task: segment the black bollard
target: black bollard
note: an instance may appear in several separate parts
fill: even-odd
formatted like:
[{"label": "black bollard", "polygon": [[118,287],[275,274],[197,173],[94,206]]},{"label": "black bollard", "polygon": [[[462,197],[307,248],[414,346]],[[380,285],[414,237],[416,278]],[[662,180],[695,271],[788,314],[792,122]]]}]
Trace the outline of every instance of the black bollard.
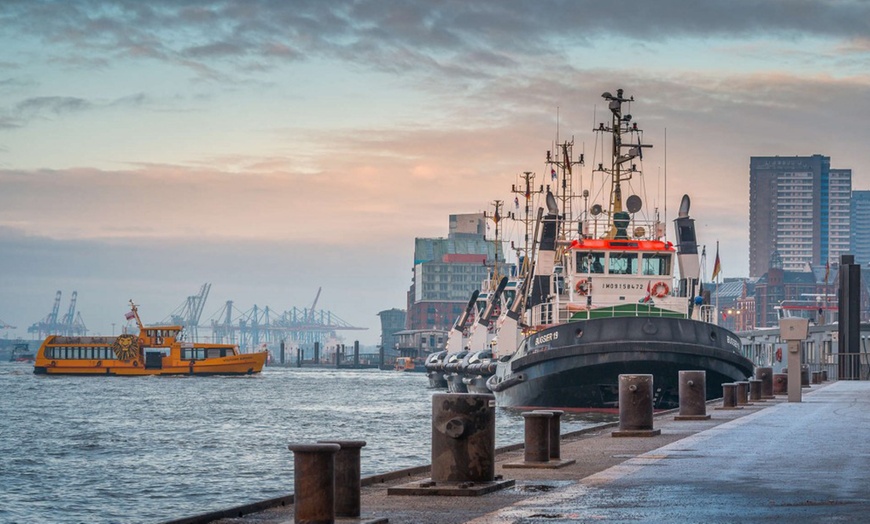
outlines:
[{"label": "black bollard", "polygon": [[644,437],[660,435],[661,430],[653,430],[653,376],[646,374],[633,375],[629,374],[622,374],[618,376],[619,384],[619,430],[612,432],[612,437]]},{"label": "black bollard", "polygon": [[359,368],[360,362],[359,356],[360,352],[359,345],[359,341],[357,340],[358,341],[354,341],[353,352],[353,362],[354,368]]},{"label": "black bollard", "polygon": [[761,399],[774,399],[773,384],[773,369],[770,367],[760,367],[756,369],[756,378],[762,381],[761,388]]},{"label": "black bollard", "polygon": [[550,458],[550,420],[553,416],[552,413],[540,411],[524,412],[522,415],[525,419],[524,458],[524,462],[534,462],[539,463],[548,462]]},{"label": "black bollard", "polygon": [[283,366],[285,363],[285,341],[281,339],[280,346],[280,364]]},{"label": "black bollard", "polygon": [[678,375],[679,379],[679,415],[675,416],[675,420],[703,420],[711,418],[706,412],[706,372],[702,370],[700,371],[679,371]]},{"label": "black bollard", "polygon": [[811,373],[811,384],[821,384],[822,382],[822,373],[819,371],[814,371],[812,372]]},{"label": "black bollard", "polygon": [[787,395],[788,376],[786,373],[773,374],[773,393],[776,395]]},{"label": "black bollard", "polygon": [[822,373],[822,378],[821,378],[823,382],[827,382],[828,380],[828,373],[826,369],[824,369],[820,372]]},{"label": "black bollard", "polygon": [[763,402],[762,397],[762,381],[757,379],[749,379],[750,389],[750,402]]},{"label": "black bollard", "polygon": [[729,410],[744,409],[737,406],[737,383],[722,383],[723,393],[723,406],[715,409],[719,410]]},{"label": "black bollard", "polygon": [[803,363],[800,367],[800,371],[801,387],[810,387],[810,374],[809,365]]},{"label": "black bollard", "polygon": [[315,365],[320,363],[320,343],[318,342],[314,342],[314,361]]},{"label": "black bollard", "polygon": [[335,455],[340,449],[339,444],[310,444],[298,443],[287,446],[294,454],[294,523],[299,524],[333,524],[335,520],[335,496],[334,463]]},{"label": "black bollard", "polygon": [[360,494],[361,486],[361,473],[360,456],[361,448],[366,445],[366,441],[356,440],[333,440],[329,441],[318,441],[322,443],[339,444],[340,449],[335,456],[334,476],[335,480],[335,517],[359,517],[361,512]]}]

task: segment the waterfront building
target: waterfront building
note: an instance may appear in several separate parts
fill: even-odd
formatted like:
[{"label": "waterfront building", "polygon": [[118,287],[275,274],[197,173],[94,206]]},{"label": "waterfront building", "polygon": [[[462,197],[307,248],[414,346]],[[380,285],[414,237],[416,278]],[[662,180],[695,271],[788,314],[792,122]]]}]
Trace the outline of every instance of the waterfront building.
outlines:
[{"label": "waterfront building", "polygon": [[391,309],[382,311],[378,313],[381,323],[381,346],[386,350],[391,350],[396,348],[399,341],[397,333],[403,330],[406,322],[406,311],[395,308]]},{"label": "waterfront building", "polygon": [[869,270],[868,265],[870,265],[870,191],[866,190],[852,191],[851,208],[851,224],[850,253],[855,257],[855,262],[861,266],[864,271]]},{"label": "waterfront building", "polygon": [[778,156],[750,157],[750,228],[749,265],[750,277],[761,277],[771,266],[771,256],[775,251],[779,253],[782,271],[803,272],[837,261],[841,255],[850,252],[850,238],[851,169],[831,169],[829,157],[817,154],[810,156],[782,157]]},{"label": "waterfront building", "polygon": [[444,238],[415,238],[413,277],[407,297],[408,313],[405,327],[409,330],[434,330],[447,331],[464,309],[474,290],[480,290],[483,283],[494,273],[509,274],[513,266],[507,265],[502,252],[495,242],[486,238],[486,218],[483,213],[450,215],[448,236]]}]

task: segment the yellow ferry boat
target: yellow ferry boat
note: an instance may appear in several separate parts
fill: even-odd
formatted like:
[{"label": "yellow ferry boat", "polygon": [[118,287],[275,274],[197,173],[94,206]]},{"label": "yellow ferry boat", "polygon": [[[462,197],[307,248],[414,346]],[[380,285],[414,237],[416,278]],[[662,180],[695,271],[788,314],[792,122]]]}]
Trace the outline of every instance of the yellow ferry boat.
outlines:
[{"label": "yellow ferry boat", "polygon": [[34,364],[34,374],[95,375],[225,375],[261,373],[267,357],[267,351],[246,354],[242,354],[236,345],[182,342],[180,337],[183,326],[144,326],[139,318],[137,306],[131,300],[131,310],[126,316],[128,320],[135,319],[139,329],[139,335],[125,334],[115,337],[62,336],[49,335],[38,350]]}]

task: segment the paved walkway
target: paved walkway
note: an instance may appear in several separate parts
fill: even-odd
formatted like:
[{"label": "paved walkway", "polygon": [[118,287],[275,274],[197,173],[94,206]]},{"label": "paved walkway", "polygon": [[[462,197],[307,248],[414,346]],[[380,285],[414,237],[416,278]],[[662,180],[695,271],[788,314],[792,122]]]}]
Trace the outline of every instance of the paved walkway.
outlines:
[{"label": "paved walkway", "polygon": [[[522,461],[522,450],[497,455],[497,473],[518,481],[516,487],[481,497],[386,496],[386,488],[414,480],[426,475],[376,483],[362,488],[363,516],[388,518],[392,524],[522,524],[582,522],[683,522],[714,523],[757,522],[870,522],[870,382],[836,382],[804,390],[803,403],[786,403],[783,397],[734,411],[721,411],[708,406],[711,421],[673,421],[673,414],[656,417],[654,425],[663,434],[649,438],[611,438],[612,427],[564,439],[562,443],[562,458],[578,460],[576,465],[556,470],[502,469],[504,463]],[[293,506],[275,508],[220,522],[246,524],[291,523]]]}]

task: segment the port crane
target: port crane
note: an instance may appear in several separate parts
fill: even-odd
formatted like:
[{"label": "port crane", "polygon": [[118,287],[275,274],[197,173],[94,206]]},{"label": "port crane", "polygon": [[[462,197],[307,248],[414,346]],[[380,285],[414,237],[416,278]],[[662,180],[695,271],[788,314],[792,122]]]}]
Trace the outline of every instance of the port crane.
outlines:
[{"label": "port crane", "polygon": [[45,337],[51,334],[66,336],[78,336],[87,334],[87,329],[80,314],[76,312],[77,295],[77,291],[73,291],[69,308],[66,314],[58,322],[62,293],[59,289],[56,294],[52,310],[44,319],[28,327],[28,333],[36,333],[39,338]]},{"label": "port crane", "polygon": [[174,311],[170,315],[169,320],[171,324],[184,326],[184,338],[193,341],[198,340],[198,328],[199,324],[206,300],[210,291],[211,283],[205,283],[201,287],[197,295],[188,296],[185,301]]}]

